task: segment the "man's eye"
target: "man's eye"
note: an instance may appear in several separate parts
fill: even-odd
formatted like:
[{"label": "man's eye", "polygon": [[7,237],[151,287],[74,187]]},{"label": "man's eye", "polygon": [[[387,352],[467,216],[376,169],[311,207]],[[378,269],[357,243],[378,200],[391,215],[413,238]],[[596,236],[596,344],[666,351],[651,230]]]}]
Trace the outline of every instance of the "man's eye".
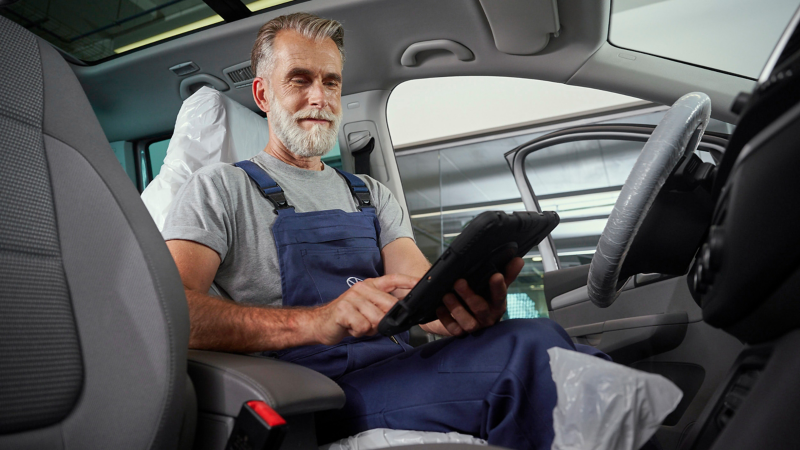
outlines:
[{"label": "man's eye", "polygon": [[292,79],[291,82],[297,84],[305,84],[306,82],[306,80],[302,79],[294,78],[296,79]]}]

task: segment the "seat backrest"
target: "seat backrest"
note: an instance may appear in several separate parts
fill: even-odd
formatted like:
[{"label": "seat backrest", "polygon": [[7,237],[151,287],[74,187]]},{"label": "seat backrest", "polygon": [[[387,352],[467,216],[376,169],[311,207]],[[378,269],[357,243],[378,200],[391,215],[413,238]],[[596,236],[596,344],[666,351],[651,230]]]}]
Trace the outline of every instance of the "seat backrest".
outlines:
[{"label": "seat backrest", "polygon": [[164,222],[175,195],[191,174],[206,165],[220,162],[231,163],[250,158],[263,150],[269,140],[269,128],[266,120],[247,108],[212,88],[204,87],[185,100],[178,114],[174,131],[168,147],[167,153],[159,173],[142,193],[142,198],[159,229],[163,229]]},{"label": "seat backrest", "polygon": [[184,402],[188,337],[188,310],[178,272],[161,237],[135,189],[117,161],[74,73],[54,48],[16,24],[0,16],[0,203],[0,399],[0,448],[127,449],[176,448]]}]

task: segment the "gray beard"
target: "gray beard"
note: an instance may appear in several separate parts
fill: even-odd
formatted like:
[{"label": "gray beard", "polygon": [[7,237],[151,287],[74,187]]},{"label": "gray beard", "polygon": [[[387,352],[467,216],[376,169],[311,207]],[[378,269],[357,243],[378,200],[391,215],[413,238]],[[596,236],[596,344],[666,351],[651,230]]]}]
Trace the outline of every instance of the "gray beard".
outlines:
[{"label": "gray beard", "polygon": [[[339,127],[342,117],[341,113],[337,115],[323,110],[301,110],[294,114],[289,113],[275,98],[270,91],[270,124],[279,140],[284,144],[289,151],[299,157],[307,158],[323,156],[333,148],[336,143]],[[304,118],[312,118],[329,120],[332,126],[314,125],[311,130],[305,130],[299,125],[298,120]]]}]

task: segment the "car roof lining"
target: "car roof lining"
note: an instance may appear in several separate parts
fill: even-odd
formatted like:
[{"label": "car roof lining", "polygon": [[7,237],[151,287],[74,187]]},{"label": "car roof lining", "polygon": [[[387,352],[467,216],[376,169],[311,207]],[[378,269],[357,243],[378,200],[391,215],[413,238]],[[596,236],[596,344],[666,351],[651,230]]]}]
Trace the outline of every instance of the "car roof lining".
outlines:
[{"label": "car roof lining", "polygon": [[[469,1],[457,0],[311,0],[184,36],[93,66],[73,66],[110,141],[135,139],[170,131],[182,102],[179,93],[180,78],[167,69],[177,64],[192,60],[202,71],[231,83],[222,73],[223,69],[247,61],[258,30],[265,22],[278,15],[303,11],[337,19],[344,25],[347,59],[344,70],[343,95],[376,90],[390,90],[404,81],[421,78],[483,75],[527,78],[599,88],[648,100],[669,103],[684,93],[676,94],[681,87],[696,90],[684,82],[678,86],[642,82],[634,83],[613,82],[629,71],[628,77],[647,76],[647,72],[630,72],[629,66],[604,63],[602,71],[594,71],[593,59],[608,58],[607,42],[610,8],[610,0],[571,0],[558,2],[561,31],[541,52],[530,56],[508,55],[497,50],[491,28],[478,0]],[[408,46],[416,42],[435,39],[449,39],[467,46],[476,55],[473,61],[460,61],[452,54],[445,52],[429,52],[418,55],[418,66],[406,68],[400,64],[400,57]],[[667,73],[673,81],[684,79],[683,66],[693,67],[664,59],[662,64],[651,64],[647,67]],[[249,108],[256,110],[249,87],[228,90],[224,93]],[[718,84],[721,79],[731,80],[737,77],[694,67],[695,71]],[[709,93],[716,107],[730,101],[738,92]],[[736,120],[729,112],[716,109],[715,117],[730,122]],[[722,83],[723,86],[751,86],[752,80],[740,79],[745,81]],[[595,55],[601,47],[606,48],[601,55]]]}]

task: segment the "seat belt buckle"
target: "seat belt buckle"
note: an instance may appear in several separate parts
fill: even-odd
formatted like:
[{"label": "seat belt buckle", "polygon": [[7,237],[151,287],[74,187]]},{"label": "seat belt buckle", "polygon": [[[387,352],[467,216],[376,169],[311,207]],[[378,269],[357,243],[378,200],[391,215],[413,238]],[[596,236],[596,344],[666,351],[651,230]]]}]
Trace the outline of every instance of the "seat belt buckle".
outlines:
[{"label": "seat belt buckle", "polygon": [[235,421],[233,430],[224,449],[229,450],[277,450],[285,438],[288,428],[286,421],[276,412],[263,401],[254,400],[244,403]]}]

